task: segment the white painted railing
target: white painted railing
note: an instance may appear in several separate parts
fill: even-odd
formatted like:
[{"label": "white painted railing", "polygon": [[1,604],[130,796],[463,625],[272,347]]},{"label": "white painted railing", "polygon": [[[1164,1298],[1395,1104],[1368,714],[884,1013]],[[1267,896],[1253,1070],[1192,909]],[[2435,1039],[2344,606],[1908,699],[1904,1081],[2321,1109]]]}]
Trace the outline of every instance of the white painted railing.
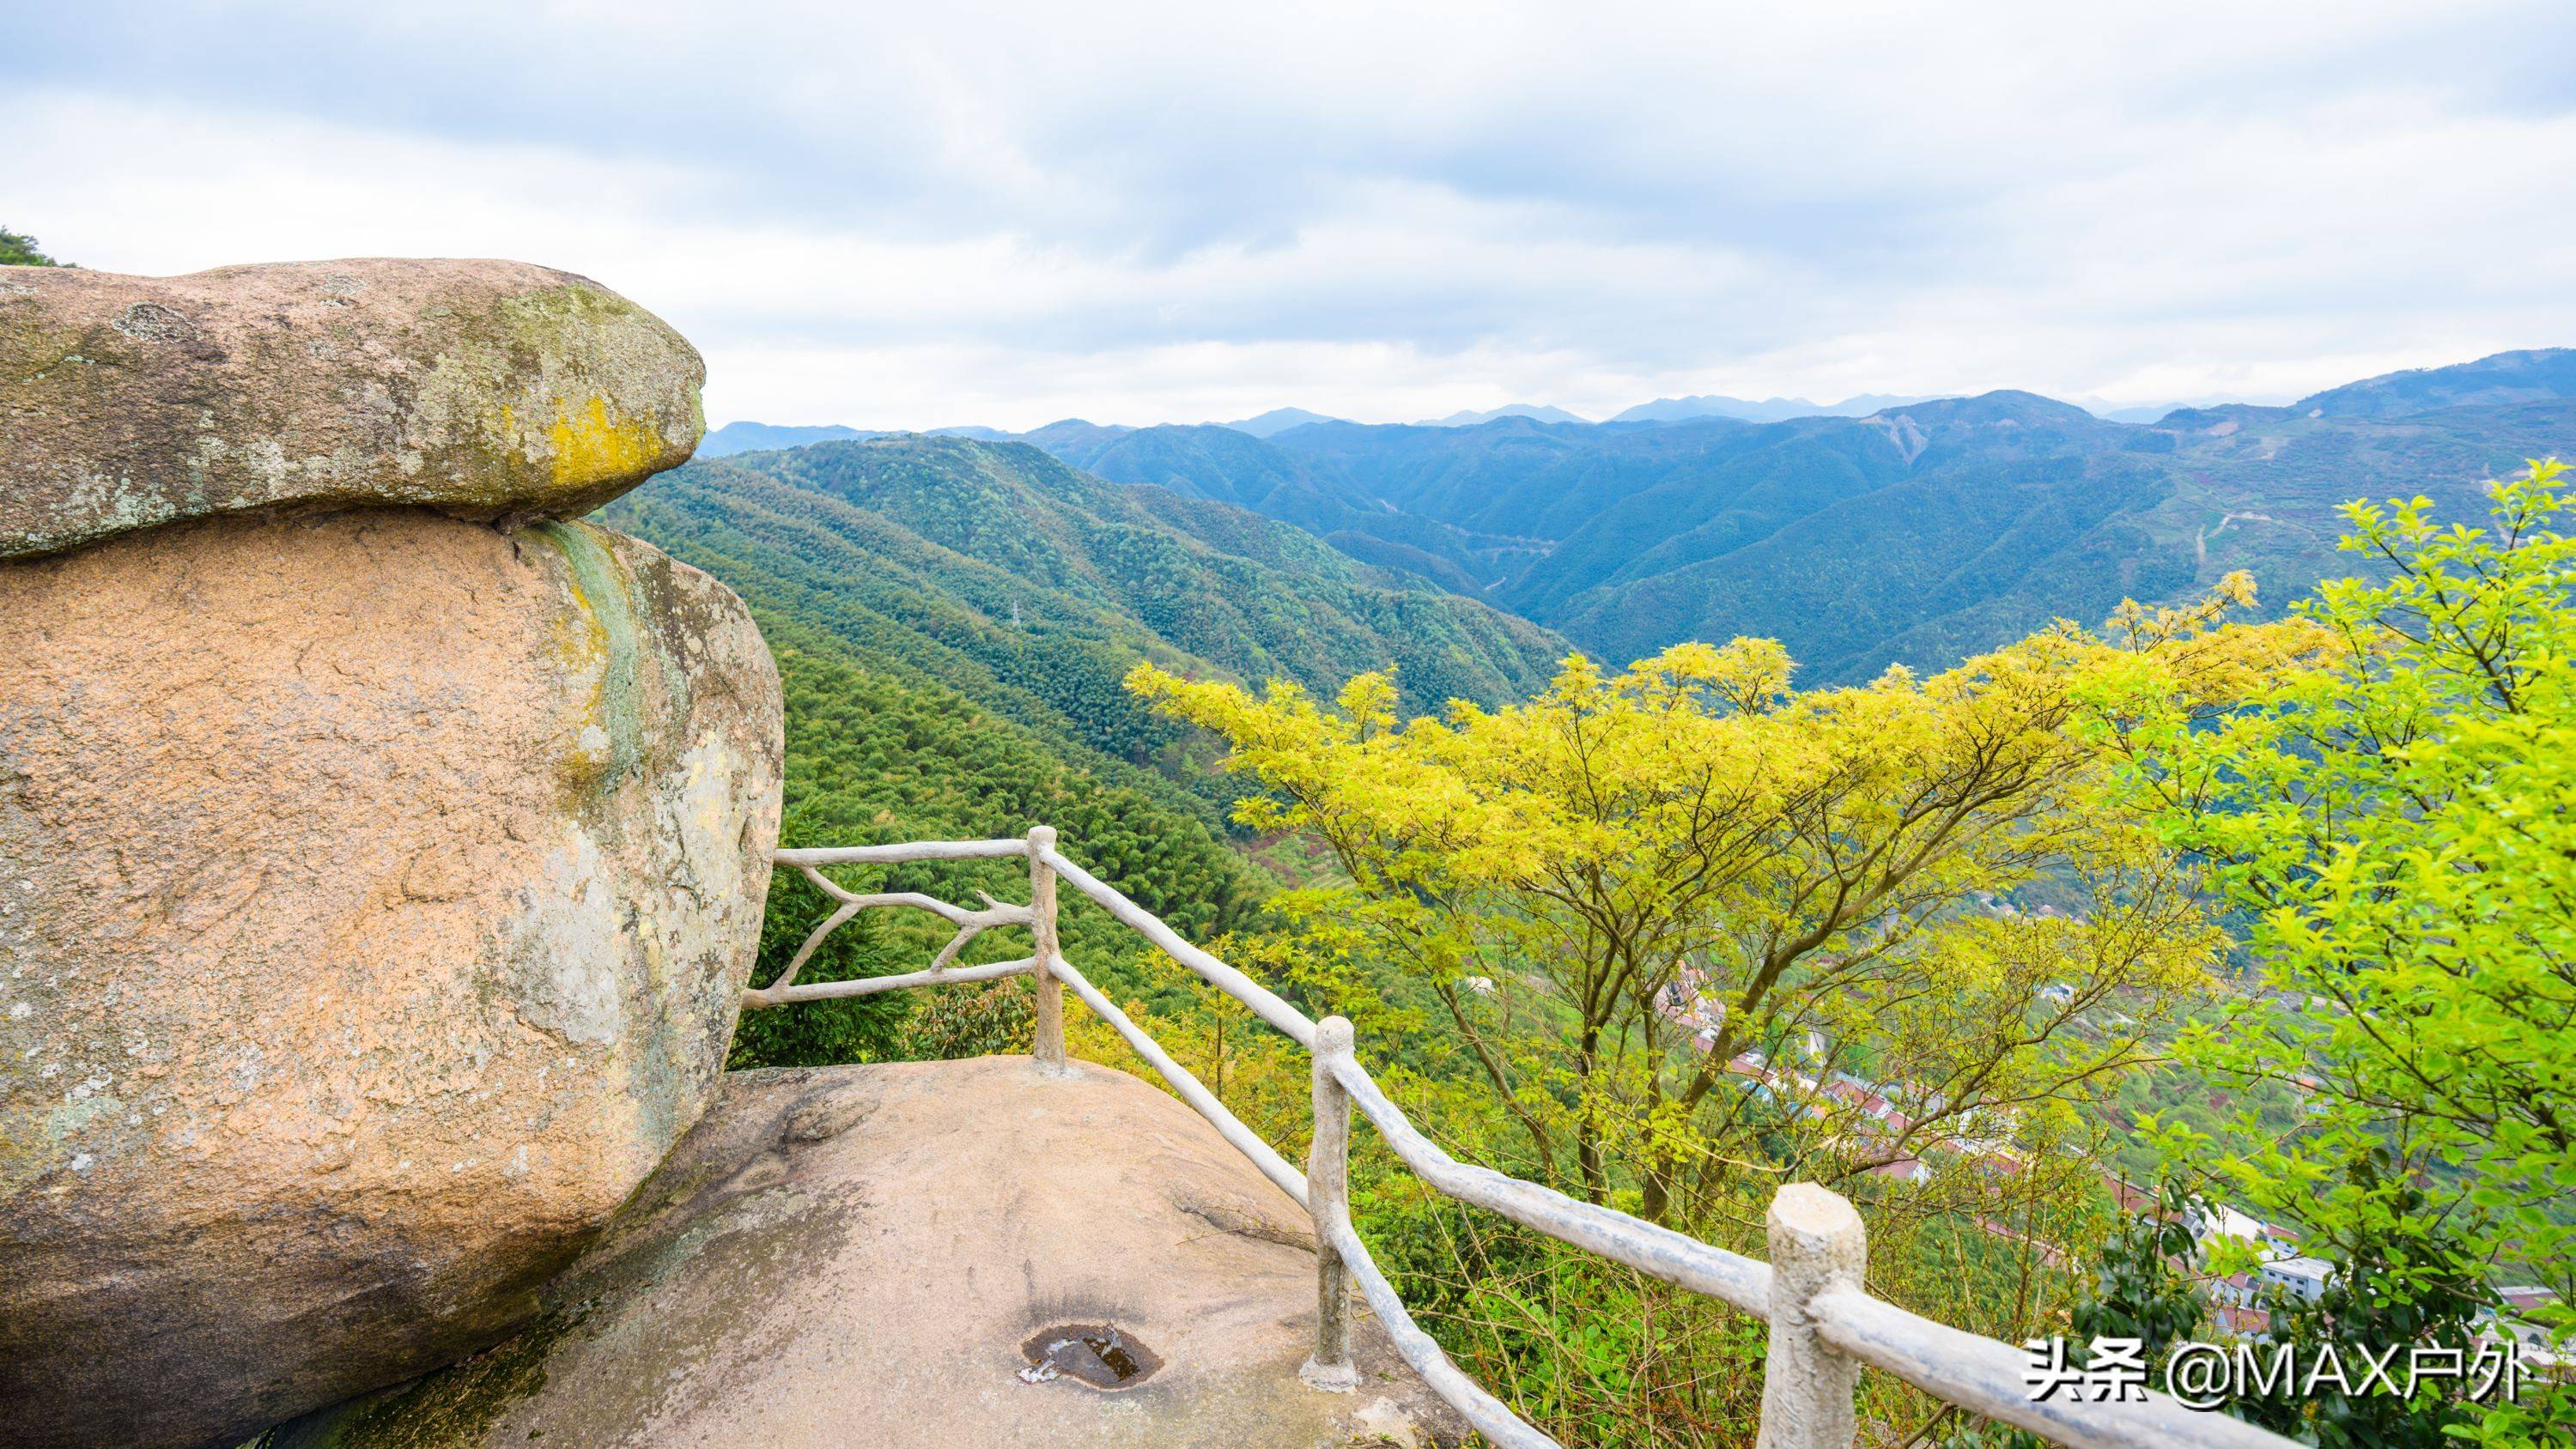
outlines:
[{"label": "white painted railing", "polygon": [[[2213,1412],[2195,1411],[2159,1394],[2126,1403],[2030,1399],[2024,1349],[1943,1325],[1866,1294],[1864,1224],[1847,1200],[1813,1184],[1789,1184],[1776,1194],[1765,1220],[1770,1263],[1753,1260],[1626,1214],[1452,1158],[1417,1130],[1356,1060],[1351,1023],[1337,1016],[1319,1022],[1204,950],[1060,852],[1052,828],[1035,827],[1026,838],[776,851],[777,864],[802,870],[836,905],[774,982],[743,993],[747,1009],[929,985],[1036,975],[1034,1056],[1042,1076],[1066,1073],[1061,994],[1068,987],[1269,1179],[1310,1213],[1319,1252],[1317,1346],[1300,1377],[1326,1391],[1349,1391],[1358,1381],[1349,1353],[1348,1289],[1355,1284],[1403,1359],[1487,1440],[1506,1449],[1558,1449],[1557,1444],[1467,1377],[1413,1320],[1348,1220],[1347,1159],[1351,1110],[1369,1119],[1398,1158],[1441,1193],[1750,1313],[1770,1324],[1759,1449],[1845,1449],[1855,1440],[1854,1395],[1860,1368],[1873,1365],[1949,1403],[2079,1449],[2291,1449],[2293,1441]],[[1308,1171],[1299,1173],[1100,992],[1057,949],[1057,882],[1064,882],[1311,1053],[1314,1121]],[[861,910],[885,905],[927,909],[958,928],[925,971],[839,982],[799,984],[795,978],[825,938]],[[919,893],[854,894],[822,874],[821,866],[1010,858],[1028,859],[1032,903],[963,908]],[[966,944],[987,929],[1027,925],[1036,940],[1032,957],[980,966],[952,965]]]}]

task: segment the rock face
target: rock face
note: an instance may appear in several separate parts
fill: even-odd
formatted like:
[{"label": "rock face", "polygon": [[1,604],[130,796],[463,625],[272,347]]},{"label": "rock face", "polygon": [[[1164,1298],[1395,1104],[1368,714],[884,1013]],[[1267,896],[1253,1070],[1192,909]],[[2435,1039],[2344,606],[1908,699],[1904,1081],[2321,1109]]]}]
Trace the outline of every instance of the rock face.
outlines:
[{"label": "rock face", "polygon": [[513,262],[352,260],[234,267],[163,280],[57,268],[0,268],[0,559],[58,550],[115,534],[212,514],[306,505],[391,503],[427,506],[470,519],[574,517],[689,456],[701,433],[702,361],[676,331],[617,294],[572,274]]},{"label": "rock face", "polygon": [[[1025,1057],[732,1074],[718,1103],[575,1268],[547,1292],[547,1312],[520,1337],[413,1385],[315,1415],[279,1435],[285,1446],[764,1445],[944,1449],[957,1445],[1282,1446],[1457,1443],[1464,1429],[1400,1363],[1366,1318],[1355,1338],[1364,1381],[1353,1395],[1321,1394],[1297,1379],[1315,1330],[1315,1264],[1303,1214],[1184,1105],[1126,1075],[1082,1063],[1074,1080],[1040,1078]],[[1114,1329],[1128,1368],[1152,1370],[1110,1390],[1034,1372],[1030,1355],[1081,1329]]]},{"label": "rock face", "polygon": [[[210,273],[162,284],[76,275],[0,305],[0,527],[0,581],[0,1402],[0,1444],[232,1444],[267,1424],[451,1361],[507,1334],[711,1100],[756,942],[779,813],[782,708],[773,664],[741,601],[711,579],[631,539],[552,515],[629,484],[694,438],[695,356],[656,322],[579,279],[504,264],[337,263]],[[25,382],[18,363],[57,335],[75,383]]]},{"label": "rock face", "polygon": [[768,653],[737,599],[707,577],[631,540],[575,522],[502,533],[414,509],[299,519],[230,517],[0,568],[0,1090],[0,1398],[5,1442],[193,1442],[233,1433],[447,1361],[501,1334],[697,1116],[714,1091],[757,935],[779,807],[780,699]]}]

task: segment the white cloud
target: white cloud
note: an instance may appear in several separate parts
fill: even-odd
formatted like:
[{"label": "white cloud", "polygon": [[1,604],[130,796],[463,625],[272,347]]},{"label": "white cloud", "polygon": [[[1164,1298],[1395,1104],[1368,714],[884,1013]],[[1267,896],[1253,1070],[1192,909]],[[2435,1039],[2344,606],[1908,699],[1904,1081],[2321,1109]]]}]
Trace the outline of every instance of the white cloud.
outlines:
[{"label": "white cloud", "polygon": [[146,272],[312,254],[505,254],[585,271],[671,317],[709,353],[711,416],[887,425],[1194,420],[1289,404],[1381,420],[1533,400],[1600,414],[1660,393],[1930,392],[2008,386],[2133,402],[2228,391],[2288,396],[2372,371],[2576,340],[2576,78],[2560,71],[2576,26],[2561,4],[1981,5],[1438,7],[1131,5],[871,8],[661,3],[169,7],[103,1],[33,18],[0,62],[16,143],[0,155],[1,219],[85,264]]}]

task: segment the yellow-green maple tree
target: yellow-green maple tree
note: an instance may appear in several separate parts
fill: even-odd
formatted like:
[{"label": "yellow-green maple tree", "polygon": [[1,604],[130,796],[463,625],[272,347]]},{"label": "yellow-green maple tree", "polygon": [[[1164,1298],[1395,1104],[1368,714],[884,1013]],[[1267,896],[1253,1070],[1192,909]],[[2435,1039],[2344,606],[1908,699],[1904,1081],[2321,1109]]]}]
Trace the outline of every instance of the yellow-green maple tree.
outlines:
[{"label": "yellow-green maple tree", "polygon": [[[1730,1170],[1749,1163],[1831,1181],[1941,1148],[1999,1153],[2079,1129],[2075,1106],[2145,1054],[2150,1036],[2223,949],[2175,860],[2113,787],[2100,744],[2099,715],[2154,697],[2162,709],[2216,710],[2320,640],[2302,626],[2224,624],[2251,586],[2233,577],[2202,608],[2122,611],[2113,643],[2066,624],[1927,678],[1894,669],[1867,686],[1798,692],[1776,642],[1683,643],[1614,675],[1576,654],[1537,698],[1494,710],[1454,702],[1443,716],[1400,720],[1387,674],[1359,675],[1328,705],[1288,682],[1254,692],[1139,666],[1128,687],[1228,742],[1226,766],[1262,787],[1236,806],[1240,823],[1321,841],[1344,879],[1274,902],[1316,946],[1373,959],[1415,977],[1435,997],[1528,1147],[1527,1168],[1600,1201],[1632,1188],[1641,1214],[1662,1221],[1723,1195]],[[1865,1067],[1895,1109],[1822,1090],[1844,1066]],[[1764,1091],[1723,1091],[1731,1060],[1761,1052]],[[2003,901],[2026,887],[2054,896],[2067,910],[2018,911]]]}]

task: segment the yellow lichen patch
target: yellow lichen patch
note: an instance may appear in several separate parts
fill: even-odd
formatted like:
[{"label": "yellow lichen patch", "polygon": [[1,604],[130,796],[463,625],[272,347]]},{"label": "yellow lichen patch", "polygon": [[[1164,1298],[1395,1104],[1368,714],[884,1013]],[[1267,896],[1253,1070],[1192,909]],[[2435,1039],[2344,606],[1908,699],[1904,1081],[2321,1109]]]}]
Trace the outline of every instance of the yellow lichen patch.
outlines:
[{"label": "yellow lichen patch", "polygon": [[614,742],[604,726],[612,651],[609,631],[576,577],[568,576],[565,583],[578,615],[558,620],[554,650],[568,685],[575,689],[587,688],[569,747],[557,769],[569,803],[587,798],[614,767]]},{"label": "yellow lichen patch", "polygon": [[560,411],[550,429],[552,481],[559,487],[574,488],[649,471],[659,462],[666,446],[659,430],[647,421],[621,421],[612,417],[607,398],[593,394],[583,408]]}]

